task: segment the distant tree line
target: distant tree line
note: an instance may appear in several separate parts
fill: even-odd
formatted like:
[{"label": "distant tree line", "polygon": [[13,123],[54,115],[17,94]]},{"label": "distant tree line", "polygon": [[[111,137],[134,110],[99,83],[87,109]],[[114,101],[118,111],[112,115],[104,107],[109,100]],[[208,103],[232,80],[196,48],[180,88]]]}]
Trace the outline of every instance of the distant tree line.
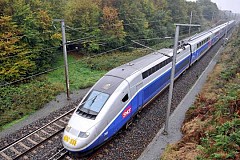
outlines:
[{"label": "distant tree line", "polygon": [[193,12],[193,19],[192,23],[206,24],[212,21],[216,21],[220,19],[219,15],[219,11],[216,5],[209,0],[199,0],[196,2],[187,2],[184,0],[0,0],[0,84],[16,80],[45,70],[52,67],[56,59],[57,53],[56,48],[61,49],[61,33],[59,23],[53,22],[53,19],[58,18],[65,19],[67,32],[67,39],[69,42],[69,46],[73,46],[78,47],[80,53],[96,53],[118,47],[130,43],[131,40],[159,37],[172,36],[174,32],[174,23],[189,23],[190,13]]}]

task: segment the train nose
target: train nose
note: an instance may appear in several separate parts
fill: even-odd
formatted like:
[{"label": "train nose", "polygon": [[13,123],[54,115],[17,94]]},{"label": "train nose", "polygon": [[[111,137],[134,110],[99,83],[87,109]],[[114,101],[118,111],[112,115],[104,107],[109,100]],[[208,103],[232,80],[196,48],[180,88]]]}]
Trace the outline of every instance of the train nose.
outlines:
[{"label": "train nose", "polygon": [[87,145],[89,140],[88,138],[90,134],[89,132],[85,132],[74,130],[74,128],[72,128],[68,126],[67,126],[65,130],[62,138],[63,146],[67,149],[71,151],[80,151],[84,149]]}]

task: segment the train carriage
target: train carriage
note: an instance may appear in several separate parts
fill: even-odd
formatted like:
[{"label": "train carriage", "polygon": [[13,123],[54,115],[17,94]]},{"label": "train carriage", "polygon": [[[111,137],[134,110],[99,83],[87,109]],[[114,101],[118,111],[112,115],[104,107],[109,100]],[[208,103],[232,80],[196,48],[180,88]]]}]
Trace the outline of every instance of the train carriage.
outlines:
[{"label": "train carriage", "polygon": [[[115,134],[134,117],[135,114],[146,105],[149,101],[155,97],[165,88],[169,85],[171,70],[173,53],[173,49],[163,49],[145,56],[118,67],[110,71],[101,78],[89,91],[77,107],[64,131],[63,138],[63,145],[69,151],[82,153],[90,151],[96,147],[101,145]],[[234,25],[234,21],[231,21],[190,38],[178,47],[177,54],[175,75],[175,79],[179,76],[197,60],[207,52],[209,48],[219,40],[225,33],[226,29],[231,29]]]}]

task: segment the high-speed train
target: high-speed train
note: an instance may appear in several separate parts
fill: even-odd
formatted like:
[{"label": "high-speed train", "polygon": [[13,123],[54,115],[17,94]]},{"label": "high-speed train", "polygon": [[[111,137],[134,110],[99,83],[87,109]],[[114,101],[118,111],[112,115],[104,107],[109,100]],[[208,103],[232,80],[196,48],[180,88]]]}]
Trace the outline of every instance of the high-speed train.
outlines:
[{"label": "high-speed train", "polygon": [[[169,85],[172,63],[173,49],[162,49],[150,54],[113,69],[104,75],[89,91],[77,107],[64,131],[62,142],[64,147],[71,152],[85,153],[91,151],[102,144],[109,139],[115,134],[135,116],[147,103],[161,92],[165,88]],[[234,26],[235,21],[230,21],[223,24],[184,40],[179,43],[179,47],[177,51],[175,78],[176,78],[202,56],[220,39]]]}]

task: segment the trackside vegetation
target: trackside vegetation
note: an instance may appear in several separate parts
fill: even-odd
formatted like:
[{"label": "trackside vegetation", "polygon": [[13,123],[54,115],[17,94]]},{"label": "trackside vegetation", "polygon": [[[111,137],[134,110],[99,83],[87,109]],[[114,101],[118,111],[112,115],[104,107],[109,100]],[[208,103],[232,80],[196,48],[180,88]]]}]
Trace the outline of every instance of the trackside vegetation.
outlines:
[{"label": "trackside vegetation", "polygon": [[199,160],[212,159],[240,159],[240,84],[240,47],[239,49],[240,41],[240,31],[238,27],[238,31],[234,32],[234,36],[222,54],[221,58],[215,67],[213,73],[209,76],[208,80],[200,94],[198,96],[194,104],[187,113],[185,121],[182,127],[183,136],[181,140],[175,144],[169,145],[166,150],[161,159],[165,160],[182,159],[195,159]]}]

